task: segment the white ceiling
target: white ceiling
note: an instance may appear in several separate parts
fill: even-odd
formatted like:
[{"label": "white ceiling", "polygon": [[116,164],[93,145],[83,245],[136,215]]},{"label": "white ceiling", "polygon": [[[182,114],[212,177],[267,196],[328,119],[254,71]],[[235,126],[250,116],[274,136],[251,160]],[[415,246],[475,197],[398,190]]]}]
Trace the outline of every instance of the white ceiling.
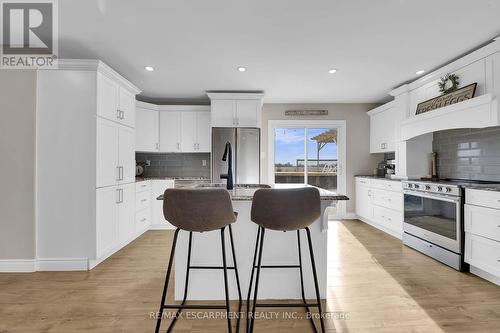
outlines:
[{"label": "white ceiling", "polygon": [[[489,40],[500,33],[500,1],[494,0],[342,0],[246,0],[61,0],[59,7],[60,56],[68,58],[99,58],[126,77],[143,90],[142,97],[167,101],[206,100],[205,90],[264,90],[266,102],[376,102],[386,100],[388,90],[416,77],[415,70],[432,69]],[[155,66],[155,72],[145,72],[144,65]],[[241,73],[236,70],[239,65],[247,66],[247,72]],[[331,68],[339,69],[335,75],[326,73]]]}]

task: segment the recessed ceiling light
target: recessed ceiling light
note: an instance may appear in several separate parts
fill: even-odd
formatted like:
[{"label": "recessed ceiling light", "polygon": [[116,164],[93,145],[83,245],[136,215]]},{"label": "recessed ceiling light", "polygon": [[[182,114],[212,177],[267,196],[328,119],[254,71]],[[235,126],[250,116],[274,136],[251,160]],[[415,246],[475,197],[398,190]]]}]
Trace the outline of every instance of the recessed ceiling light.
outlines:
[{"label": "recessed ceiling light", "polygon": [[424,71],[426,70],[419,70],[415,72],[416,75],[420,75],[426,72]]},{"label": "recessed ceiling light", "polygon": [[337,69],[332,69],[328,70],[328,73],[333,74],[337,72]]},{"label": "recessed ceiling light", "polygon": [[245,72],[247,70],[246,67],[242,66],[238,66],[240,67],[237,67],[237,70],[240,72]]},{"label": "recessed ceiling light", "polygon": [[154,71],[154,68],[151,66],[146,66],[143,68],[147,71],[151,71],[150,72]]}]

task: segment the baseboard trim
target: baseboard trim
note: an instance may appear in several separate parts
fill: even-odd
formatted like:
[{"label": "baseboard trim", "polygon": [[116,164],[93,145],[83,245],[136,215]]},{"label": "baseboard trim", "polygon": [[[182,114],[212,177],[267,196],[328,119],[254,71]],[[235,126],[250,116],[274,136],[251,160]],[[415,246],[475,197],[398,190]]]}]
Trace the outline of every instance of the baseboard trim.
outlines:
[{"label": "baseboard trim", "polygon": [[486,280],[499,286],[500,286],[500,277],[496,276],[481,269],[471,265],[470,268],[470,273],[471,273],[480,277]]},{"label": "baseboard trim", "polygon": [[87,258],[45,258],[41,259],[37,259],[36,264],[36,271],[87,271],[89,267],[89,262]]},{"label": "baseboard trim", "polygon": [[5,260],[0,260],[0,273],[10,273],[31,272],[35,272],[36,265],[34,259],[3,259]]}]

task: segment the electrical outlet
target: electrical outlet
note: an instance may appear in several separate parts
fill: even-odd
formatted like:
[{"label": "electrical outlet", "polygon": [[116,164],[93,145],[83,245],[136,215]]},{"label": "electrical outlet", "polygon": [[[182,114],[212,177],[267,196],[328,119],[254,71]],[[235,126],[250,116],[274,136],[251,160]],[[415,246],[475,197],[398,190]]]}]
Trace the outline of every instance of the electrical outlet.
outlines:
[{"label": "electrical outlet", "polygon": [[145,166],[151,166],[151,161],[150,160],[146,160],[145,162]]},{"label": "electrical outlet", "polygon": [[205,167],[207,166],[207,160],[202,160],[202,166]]}]

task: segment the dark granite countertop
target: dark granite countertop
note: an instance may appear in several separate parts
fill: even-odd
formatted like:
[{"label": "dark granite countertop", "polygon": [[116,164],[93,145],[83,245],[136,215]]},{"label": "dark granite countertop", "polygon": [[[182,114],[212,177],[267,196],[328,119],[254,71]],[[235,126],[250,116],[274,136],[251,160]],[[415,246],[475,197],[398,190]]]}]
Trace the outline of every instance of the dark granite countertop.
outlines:
[{"label": "dark granite countertop", "polygon": [[[252,185],[240,187],[236,184],[234,189],[229,191],[232,200],[237,201],[252,201],[254,192],[261,188],[296,188],[306,186],[313,187],[309,185],[303,185],[303,186],[292,184],[279,184],[272,186],[261,184],[259,185]],[[341,201],[350,200],[347,196],[323,189],[319,188],[318,189],[320,193],[320,197],[322,201]],[[194,188],[201,188],[220,187],[224,184],[209,184],[214,186],[209,186],[197,184],[191,187]],[[160,195],[156,200],[163,200],[163,195]]]},{"label": "dark granite countertop", "polygon": [[169,180],[186,181],[190,181],[209,182],[211,178],[197,177],[136,177],[134,181],[138,182],[150,180]]}]

